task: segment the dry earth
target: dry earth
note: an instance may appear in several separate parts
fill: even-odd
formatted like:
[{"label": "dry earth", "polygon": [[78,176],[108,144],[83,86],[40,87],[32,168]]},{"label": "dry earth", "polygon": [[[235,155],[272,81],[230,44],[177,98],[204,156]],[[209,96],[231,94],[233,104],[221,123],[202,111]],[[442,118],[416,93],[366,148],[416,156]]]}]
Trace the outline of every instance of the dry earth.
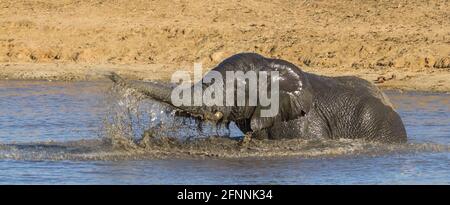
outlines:
[{"label": "dry earth", "polygon": [[190,69],[195,62],[201,62],[206,67],[210,68],[228,56],[240,52],[255,52],[271,57],[281,58],[293,62],[304,70],[327,75],[356,75],[378,83],[381,87],[411,90],[450,91],[450,2],[446,0],[369,0],[365,1],[353,0],[330,1],[324,0],[274,0],[222,0],[212,1],[192,0],[188,1],[176,0],[153,1],[139,0],[0,0],[0,79],[94,80],[102,79],[102,72],[114,70],[129,78],[140,79],[159,79],[168,80],[173,72],[180,69]]}]

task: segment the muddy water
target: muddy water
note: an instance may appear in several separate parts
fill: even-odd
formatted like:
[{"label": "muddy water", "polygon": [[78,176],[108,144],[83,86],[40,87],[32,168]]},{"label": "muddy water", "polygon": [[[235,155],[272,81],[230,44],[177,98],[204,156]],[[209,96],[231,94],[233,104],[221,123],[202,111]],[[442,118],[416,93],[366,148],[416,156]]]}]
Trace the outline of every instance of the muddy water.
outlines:
[{"label": "muddy water", "polygon": [[[245,147],[238,146],[235,140],[220,138],[202,140],[202,136],[215,135],[221,136],[228,135],[234,137],[241,134],[234,129],[230,130],[203,125],[199,131],[195,121],[180,119],[173,121],[170,110],[150,102],[142,101],[122,96],[113,101],[108,93],[110,84],[106,83],[81,82],[73,83],[31,81],[0,81],[0,183],[5,184],[203,184],[421,184],[450,184],[450,95],[444,94],[408,92],[402,93],[391,91],[387,93],[399,112],[407,128],[410,144],[398,146],[382,145],[347,140],[325,142],[307,141],[256,142]],[[183,139],[197,137],[200,142],[190,143],[182,143],[167,141],[156,143],[135,139],[143,134],[143,129],[153,129],[158,138],[168,135]],[[105,125],[123,125],[119,128],[130,138],[114,138]],[[111,110],[132,113],[116,119],[117,113],[111,113]],[[138,103],[140,106],[123,106]]]}]

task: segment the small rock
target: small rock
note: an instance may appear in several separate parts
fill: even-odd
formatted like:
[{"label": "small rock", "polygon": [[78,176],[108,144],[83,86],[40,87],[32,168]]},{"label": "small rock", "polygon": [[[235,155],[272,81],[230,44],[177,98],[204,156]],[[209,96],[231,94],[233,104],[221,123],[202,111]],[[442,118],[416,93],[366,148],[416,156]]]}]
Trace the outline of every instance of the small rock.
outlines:
[{"label": "small rock", "polygon": [[435,68],[450,68],[450,57],[445,57],[441,58],[437,60],[436,61],[433,66]]},{"label": "small rock", "polygon": [[392,74],[391,77],[388,78],[384,76],[380,76],[373,82],[377,84],[383,83],[385,82],[396,78],[396,75],[394,74]]}]

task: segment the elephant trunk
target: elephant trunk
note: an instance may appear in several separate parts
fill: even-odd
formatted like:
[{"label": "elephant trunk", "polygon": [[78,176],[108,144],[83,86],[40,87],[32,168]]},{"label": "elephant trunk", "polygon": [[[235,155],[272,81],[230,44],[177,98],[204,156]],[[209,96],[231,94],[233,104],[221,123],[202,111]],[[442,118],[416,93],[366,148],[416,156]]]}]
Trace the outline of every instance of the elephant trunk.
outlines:
[{"label": "elephant trunk", "polygon": [[173,89],[173,88],[170,84],[155,82],[148,82],[134,81],[130,81],[129,80],[128,85],[134,89],[156,100],[164,102],[173,105],[171,101],[171,93]]},{"label": "elephant trunk", "polygon": [[[156,82],[130,81],[126,81],[115,73],[112,73],[106,77],[110,78],[114,83],[124,86],[132,88],[158,101],[164,102],[192,116],[202,118],[209,115],[208,113],[204,112],[201,106],[175,105],[172,101],[171,96],[172,92],[176,85],[169,83]],[[193,100],[195,90],[193,87],[185,88],[187,89],[191,89],[192,98]]]}]

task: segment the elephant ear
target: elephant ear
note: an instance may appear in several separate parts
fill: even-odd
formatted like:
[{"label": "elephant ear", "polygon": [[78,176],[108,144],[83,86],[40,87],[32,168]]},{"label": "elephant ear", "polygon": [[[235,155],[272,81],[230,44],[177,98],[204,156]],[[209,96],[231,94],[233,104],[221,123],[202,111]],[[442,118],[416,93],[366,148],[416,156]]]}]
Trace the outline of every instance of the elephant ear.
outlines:
[{"label": "elephant ear", "polygon": [[281,92],[280,95],[280,101],[279,103],[280,107],[279,111],[280,119],[283,121],[287,121],[299,118],[305,116],[307,112],[309,112],[312,102],[311,97],[308,93],[302,92]]},{"label": "elephant ear", "polygon": [[310,108],[310,101],[305,98],[310,98],[310,96],[305,96],[305,93],[295,92],[297,93],[280,92],[279,101],[279,107],[278,114],[273,117],[261,117],[261,110],[269,108],[263,108],[260,106],[256,107],[255,111],[251,119],[251,129],[254,131],[260,130],[271,127],[277,121],[288,121],[293,120],[306,115]]},{"label": "elephant ear", "polygon": [[262,130],[266,128],[270,127],[274,124],[276,116],[274,117],[261,117],[261,109],[262,109],[259,105],[257,108],[256,106],[255,112],[254,112],[250,121],[251,130],[253,131],[257,131]]}]

